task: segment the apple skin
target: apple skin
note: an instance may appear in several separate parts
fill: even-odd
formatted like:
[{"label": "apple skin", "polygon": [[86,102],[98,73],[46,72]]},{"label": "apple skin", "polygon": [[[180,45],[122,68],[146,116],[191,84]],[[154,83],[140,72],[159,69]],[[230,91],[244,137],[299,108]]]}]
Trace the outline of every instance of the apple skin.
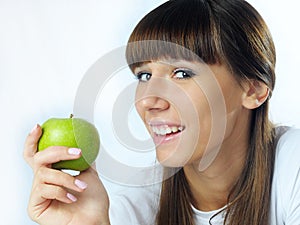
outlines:
[{"label": "apple skin", "polygon": [[96,159],[99,152],[100,144],[100,138],[96,127],[92,124],[83,119],[79,118],[73,118],[72,116],[69,118],[52,118],[48,120],[41,125],[43,133],[38,143],[38,151],[42,151],[48,147],[53,146],[64,146],[69,147],[80,148],[82,153],[81,157],[77,159],[73,160],[66,160],[62,161],[52,164],[52,168],[57,169],[66,169],[79,171],[83,171],[90,167],[90,166]]}]

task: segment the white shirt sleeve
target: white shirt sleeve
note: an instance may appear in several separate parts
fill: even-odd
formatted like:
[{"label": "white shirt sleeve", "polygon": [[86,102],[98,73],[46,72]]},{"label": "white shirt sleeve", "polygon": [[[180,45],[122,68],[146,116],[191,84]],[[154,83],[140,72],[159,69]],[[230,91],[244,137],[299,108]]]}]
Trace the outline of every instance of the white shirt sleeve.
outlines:
[{"label": "white shirt sleeve", "polygon": [[152,187],[145,187],[127,188],[123,191],[119,191],[117,194],[113,194],[110,198],[110,208],[109,213],[110,221],[111,225],[155,225],[156,214],[158,206],[159,191],[157,187],[150,186]]}]

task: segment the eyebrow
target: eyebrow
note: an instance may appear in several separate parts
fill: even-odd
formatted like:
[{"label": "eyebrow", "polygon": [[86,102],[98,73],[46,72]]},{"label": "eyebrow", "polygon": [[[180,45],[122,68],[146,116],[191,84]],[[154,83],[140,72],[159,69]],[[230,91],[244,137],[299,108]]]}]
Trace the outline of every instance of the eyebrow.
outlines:
[{"label": "eyebrow", "polygon": [[[142,71],[144,66],[145,67],[150,63],[160,63],[173,66],[174,67],[178,67],[189,68],[190,70],[194,70],[193,65],[191,68],[191,65],[182,65],[182,63],[186,63],[191,64],[189,63],[193,64],[193,62],[182,59],[167,58],[167,59],[162,58],[158,60],[152,60],[141,62],[139,62],[132,64],[132,72],[135,73],[136,73],[136,69],[141,69]],[[200,61],[199,63],[201,63]]]},{"label": "eyebrow", "polygon": [[150,60],[152,59],[145,61],[137,62],[130,64],[133,65],[135,67],[141,67],[146,64],[153,62],[164,62],[171,65],[174,63],[176,64],[177,63],[182,61],[186,61],[183,59],[178,59],[172,58],[166,57],[168,58],[163,57],[162,58],[153,60],[154,59]]},{"label": "eyebrow", "polygon": [[132,72],[135,73],[136,73],[136,70],[142,70],[143,67],[146,67],[149,62],[141,62],[143,63],[134,64],[133,67]]}]

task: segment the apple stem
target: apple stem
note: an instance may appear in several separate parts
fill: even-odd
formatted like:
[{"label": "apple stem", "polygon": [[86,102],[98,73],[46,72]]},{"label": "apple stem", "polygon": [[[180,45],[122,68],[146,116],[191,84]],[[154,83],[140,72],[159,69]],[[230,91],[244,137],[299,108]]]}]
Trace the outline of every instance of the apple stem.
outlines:
[{"label": "apple stem", "polygon": [[75,116],[72,114],[70,114],[70,118],[73,118]]}]

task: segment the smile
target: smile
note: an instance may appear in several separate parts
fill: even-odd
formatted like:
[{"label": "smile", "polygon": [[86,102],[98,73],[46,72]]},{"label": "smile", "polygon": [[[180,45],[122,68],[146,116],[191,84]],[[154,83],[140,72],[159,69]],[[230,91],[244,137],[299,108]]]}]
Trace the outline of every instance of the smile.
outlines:
[{"label": "smile", "polygon": [[153,124],[149,124],[152,132],[152,137],[154,142],[156,146],[159,146],[165,144],[169,144],[179,139],[183,130],[184,132],[185,127],[181,125],[167,124],[163,123],[151,123]]},{"label": "smile", "polygon": [[152,124],[151,128],[154,134],[157,135],[162,136],[178,133],[182,131],[183,131],[184,127],[182,126],[173,126],[165,125],[153,126]]}]

